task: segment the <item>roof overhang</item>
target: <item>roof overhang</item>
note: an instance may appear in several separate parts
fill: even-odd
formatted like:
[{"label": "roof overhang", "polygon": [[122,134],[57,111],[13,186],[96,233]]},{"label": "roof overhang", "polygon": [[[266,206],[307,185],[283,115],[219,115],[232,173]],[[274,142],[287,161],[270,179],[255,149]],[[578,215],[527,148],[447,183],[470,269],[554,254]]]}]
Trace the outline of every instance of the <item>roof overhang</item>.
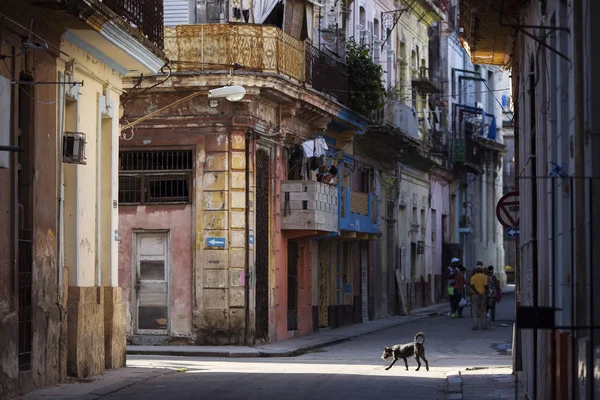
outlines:
[{"label": "roof overhang", "polygon": [[508,64],[512,53],[513,39],[510,33],[512,24],[517,21],[519,6],[519,0],[460,0],[460,26],[463,30],[461,41],[464,47],[469,54],[474,64],[500,65]]}]

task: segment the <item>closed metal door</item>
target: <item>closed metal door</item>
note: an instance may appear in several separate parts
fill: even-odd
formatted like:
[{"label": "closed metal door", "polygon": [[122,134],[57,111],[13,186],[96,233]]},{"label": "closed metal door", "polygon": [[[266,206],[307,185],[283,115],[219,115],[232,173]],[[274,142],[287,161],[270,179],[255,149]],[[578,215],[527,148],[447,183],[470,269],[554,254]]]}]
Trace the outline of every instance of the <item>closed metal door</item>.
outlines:
[{"label": "closed metal door", "polygon": [[135,308],[135,325],[137,334],[166,334],[168,329],[168,244],[168,233],[163,231],[158,233],[137,233],[136,243],[134,300]]}]

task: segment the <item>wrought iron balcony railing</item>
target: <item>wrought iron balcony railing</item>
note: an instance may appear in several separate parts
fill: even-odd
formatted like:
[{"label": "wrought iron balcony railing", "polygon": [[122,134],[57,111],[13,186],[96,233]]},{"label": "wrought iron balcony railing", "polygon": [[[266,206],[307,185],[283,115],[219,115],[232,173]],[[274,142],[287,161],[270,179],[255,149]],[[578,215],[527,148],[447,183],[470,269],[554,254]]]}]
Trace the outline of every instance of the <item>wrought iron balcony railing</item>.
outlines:
[{"label": "wrought iron balcony railing", "polygon": [[165,27],[165,53],[178,71],[217,70],[223,70],[235,63],[239,64],[244,70],[280,74],[301,82],[305,82],[305,43],[296,39],[274,26],[231,23],[227,24],[213,24],[181,25],[173,28]]},{"label": "wrought iron balcony railing", "polygon": [[229,24],[209,24],[183,25],[165,28],[165,53],[177,71],[222,70],[237,62],[243,70],[280,74],[301,83],[306,83],[316,90],[332,96],[344,105],[348,105],[348,74],[346,65],[309,44],[294,38],[276,27],[264,25],[227,23]]},{"label": "wrought iron balcony railing", "polygon": [[306,44],[306,83],[310,84],[315,89],[335,97],[340,103],[348,105],[348,82],[349,78],[346,65],[336,60],[327,54],[313,46]]},{"label": "wrought iron balcony railing", "polygon": [[84,19],[90,17],[93,11],[103,7],[110,10],[119,17],[129,26],[131,30],[137,30],[159,49],[163,49],[164,43],[164,17],[163,0],[35,0],[31,3],[36,6],[58,11],[59,14],[49,14],[50,19],[57,16],[61,24],[67,23],[63,17],[65,15],[60,13],[67,13],[82,16]]},{"label": "wrought iron balcony railing", "polygon": [[149,40],[160,48],[163,48],[164,32],[163,0],[101,0],[101,2],[134,27],[139,29]]}]

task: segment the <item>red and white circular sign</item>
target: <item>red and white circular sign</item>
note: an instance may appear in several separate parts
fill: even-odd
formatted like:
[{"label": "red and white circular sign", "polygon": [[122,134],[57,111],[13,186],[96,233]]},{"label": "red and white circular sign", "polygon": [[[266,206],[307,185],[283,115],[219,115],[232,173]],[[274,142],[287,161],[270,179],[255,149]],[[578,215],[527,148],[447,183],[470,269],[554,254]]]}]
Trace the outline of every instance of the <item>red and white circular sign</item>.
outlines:
[{"label": "red and white circular sign", "polygon": [[519,227],[520,211],[519,192],[510,192],[505,195],[501,198],[497,204],[496,209],[496,215],[499,222],[506,228]]}]

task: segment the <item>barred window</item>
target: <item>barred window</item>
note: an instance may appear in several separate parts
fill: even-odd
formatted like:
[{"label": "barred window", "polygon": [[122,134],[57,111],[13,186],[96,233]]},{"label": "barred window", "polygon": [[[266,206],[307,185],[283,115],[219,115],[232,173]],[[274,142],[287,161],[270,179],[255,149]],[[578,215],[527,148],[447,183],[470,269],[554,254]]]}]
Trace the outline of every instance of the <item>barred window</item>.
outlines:
[{"label": "barred window", "polygon": [[148,204],[185,204],[190,203],[190,192],[193,164],[193,155],[191,150],[171,150],[167,151],[120,151],[119,156],[119,203],[123,205]]}]

